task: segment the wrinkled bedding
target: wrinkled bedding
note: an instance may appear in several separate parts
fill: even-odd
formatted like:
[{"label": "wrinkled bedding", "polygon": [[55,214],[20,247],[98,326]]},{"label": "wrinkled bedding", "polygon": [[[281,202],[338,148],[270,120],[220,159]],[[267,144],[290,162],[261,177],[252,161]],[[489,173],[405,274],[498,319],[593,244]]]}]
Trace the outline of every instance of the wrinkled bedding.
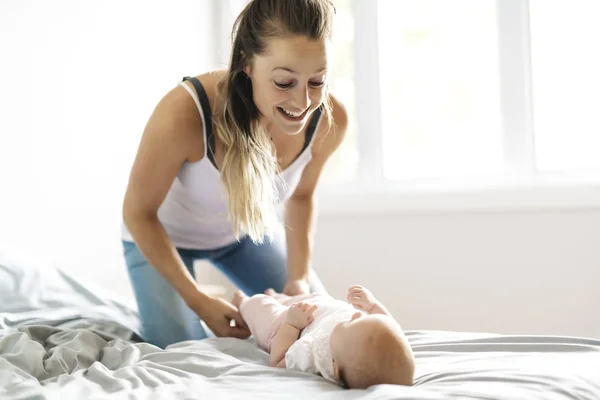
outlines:
[{"label": "wrinkled bedding", "polygon": [[383,385],[364,390],[344,390],[317,376],[268,367],[268,355],[257,348],[252,340],[220,338],[178,343],[163,350],[139,340],[139,323],[135,311],[115,297],[70,276],[56,267],[42,263],[28,263],[0,254],[0,398],[21,399],[101,399],[192,398],[215,399],[259,398],[264,400],[292,398],[331,399],[527,399],[564,400],[569,399],[600,400],[600,339],[551,336],[518,336],[478,333],[434,331],[408,331],[407,335],[417,357],[416,384],[412,387]]}]

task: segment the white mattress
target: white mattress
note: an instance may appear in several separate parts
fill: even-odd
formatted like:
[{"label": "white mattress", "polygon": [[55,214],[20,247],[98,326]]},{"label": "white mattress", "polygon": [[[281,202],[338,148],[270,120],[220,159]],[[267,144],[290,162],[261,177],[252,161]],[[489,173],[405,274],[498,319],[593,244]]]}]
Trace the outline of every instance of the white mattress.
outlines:
[{"label": "white mattress", "polygon": [[383,385],[364,390],[344,390],[317,376],[268,367],[268,355],[257,348],[253,342],[229,338],[182,342],[163,350],[134,340],[139,324],[136,313],[119,300],[48,265],[12,259],[0,254],[0,398],[21,399],[140,399],[144,398],[263,399],[469,399],[600,400],[600,339],[548,336],[516,336],[480,333],[434,331],[412,331],[406,332],[417,358],[416,383],[413,387]]}]

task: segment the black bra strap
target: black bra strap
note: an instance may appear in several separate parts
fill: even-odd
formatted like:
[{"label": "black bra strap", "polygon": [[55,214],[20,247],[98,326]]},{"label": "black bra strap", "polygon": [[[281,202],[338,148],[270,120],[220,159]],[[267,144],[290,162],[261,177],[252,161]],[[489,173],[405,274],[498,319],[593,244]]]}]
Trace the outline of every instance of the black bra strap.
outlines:
[{"label": "black bra strap", "polygon": [[208,97],[204,88],[200,81],[195,77],[184,77],[182,81],[186,81],[189,80],[193,85],[197,93],[204,117],[205,123],[206,134],[207,142],[208,149],[207,154],[211,162],[216,166],[216,162],[214,157],[215,149],[215,138],[213,133],[212,114]]},{"label": "black bra strap", "polygon": [[322,103],[314,112],[312,116],[306,131],[305,136],[304,144],[301,153],[309,146],[311,140],[315,133],[317,125],[321,116],[324,105]]},{"label": "black bra strap", "polygon": [[[214,155],[215,151],[215,138],[213,133],[212,114],[208,97],[204,88],[200,81],[195,77],[184,77],[183,81],[189,80],[193,85],[197,93],[204,116],[206,128],[206,133],[208,149],[207,154],[210,160],[216,168],[216,163]],[[303,147],[299,154],[302,154],[310,144],[311,140],[315,133],[317,125],[321,116],[324,105],[323,104],[314,111],[306,131]]]}]

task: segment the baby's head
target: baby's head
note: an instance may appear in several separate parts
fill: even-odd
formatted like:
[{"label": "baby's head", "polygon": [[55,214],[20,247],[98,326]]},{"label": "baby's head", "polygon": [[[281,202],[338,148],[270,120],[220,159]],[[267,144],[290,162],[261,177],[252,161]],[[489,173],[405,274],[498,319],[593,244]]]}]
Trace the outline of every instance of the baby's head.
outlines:
[{"label": "baby's head", "polygon": [[378,314],[368,315],[357,311],[350,320],[339,323],[333,330],[330,340],[336,378],[347,387],[352,389],[356,388],[361,389],[378,384],[412,385],[414,373],[414,357],[409,344],[401,328],[391,316]]}]

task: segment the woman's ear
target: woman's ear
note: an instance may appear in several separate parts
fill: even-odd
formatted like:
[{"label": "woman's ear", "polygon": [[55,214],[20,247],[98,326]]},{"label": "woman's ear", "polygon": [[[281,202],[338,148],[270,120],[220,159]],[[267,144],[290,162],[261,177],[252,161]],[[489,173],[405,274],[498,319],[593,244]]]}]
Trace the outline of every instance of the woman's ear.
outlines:
[{"label": "woman's ear", "polygon": [[247,65],[243,68],[243,72],[246,74],[247,78],[251,78],[252,70],[252,62],[249,62],[251,61],[244,59],[246,58],[246,54],[242,51],[240,51],[241,56],[243,61],[241,61]]}]

